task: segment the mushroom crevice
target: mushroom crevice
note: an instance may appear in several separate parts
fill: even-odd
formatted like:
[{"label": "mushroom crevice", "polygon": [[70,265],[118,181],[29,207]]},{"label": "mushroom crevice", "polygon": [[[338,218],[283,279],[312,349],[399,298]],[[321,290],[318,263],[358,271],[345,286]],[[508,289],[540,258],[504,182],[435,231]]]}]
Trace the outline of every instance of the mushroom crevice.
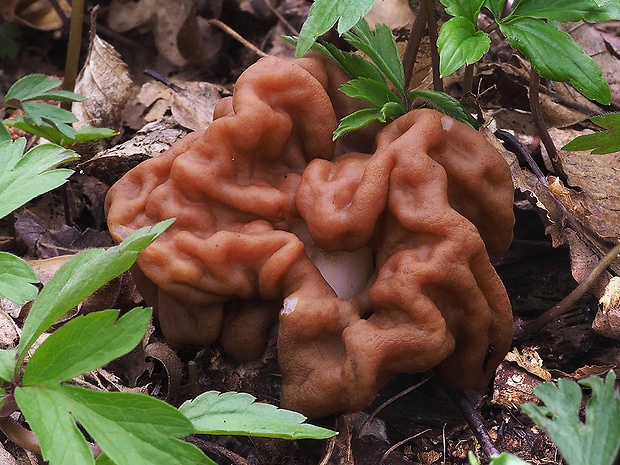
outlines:
[{"label": "mushroom crevice", "polygon": [[435,371],[445,381],[459,389],[484,389],[509,347],[512,336],[511,303],[490,261],[499,258],[511,243],[513,223],[513,187],[507,164],[478,131],[428,108],[412,111],[382,128],[370,128],[333,143],[332,134],[339,118],[351,112],[355,104],[336,89],[348,78],[336,65],[314,55],[290,62],[272,56],[261,59],[239,77],[232,97],[217,104],[214,122],[204,131],[191,133],[164,153],[137,166],[112,187],[106,200],[108,225],[117,242],[141,227],[175,216],[177,221],[140,255],[132,272],[145,301],[154,308],[163,334],[173,346],[206,346],[218,340],[230,358],[247,361],[263,354],[269,328],[278,321],[277,350],[283,379],[281,405],[313,417],[365,408],[395,373]]}]

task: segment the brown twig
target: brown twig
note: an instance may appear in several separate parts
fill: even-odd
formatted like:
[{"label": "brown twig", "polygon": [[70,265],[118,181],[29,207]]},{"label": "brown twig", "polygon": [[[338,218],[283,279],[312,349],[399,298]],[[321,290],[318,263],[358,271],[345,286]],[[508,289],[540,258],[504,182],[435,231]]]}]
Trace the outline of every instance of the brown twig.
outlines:
[{"label": "brown twig", "polygon": [[563,172],[561,168],[556,147],[551,138],[542,114],[539,98],[540,82],[540,76],[532,66],[530,73],[529,92],[530,108],[534,124],[541,140],[550,158],[555,174],[559,175],[563,175]]},{"label": "brown twig", "polygon": [[405,75],[405,85],[408,87],[412,78],[415,64],[419,50],[422,38],[426,30],[426,17],[424,8],[419,8],[412,25],[409,38],[403,57],[403,63]]},{"label": "brown twig", "polygon": [[329,462],[333,454],[334,448],[335,450],[336,438],[338,436],[331,437],[328,441],[327,447],[324,455],[322,459],[319,463],[318,465],[327,465]]},{"label": "brown twig", "polygon": [[437,40],[438,34],[437,25],[437,21],[433,6],[433,0],[423,0],[422,4],[422,8],[424,8],[430,44],[433,79],[433,87],[435,91],[443,92],[443,81],[440,75],[440,71],[439,67],[440,63],[439,55],[437,47]]},{"label": "brown twig", "polygon": [[34,433],[21,425],[11,417],[7,416],[8,417],[0,417],[0,428],[10,441],[22,448],[37,454],[41,454],[40,444]]},{"label": "brown twig", "polygon": [[242,36],[229,26],[222,22],[216,19],[211,19],[206,22],[207,25],[212,25],[217,27],[225,32],[233,38],[243,44],[247,48],[251,50],[256,54],[262,58],[269,55],[258,48]]},{"label": "brown twig", "polygon": [[536,332],[547,324],[565,313],[576,304],[577,301],[585,294],[607,269],[620,255],[620,243],[614,246],[599,262],[595,268],[590,272],[586,278],[581,281],[569,295],[560,302],[536,318],[524,324],[518,336],[523,337]]},{"label": "brown twig", "polygon": [[208,452],[217,454],[227,459],[236,465],[251,465],[246,459],[239,455],[221,446],[211,442],[195,437],[191,437],[186,439],[201,449]]},{"label": "brown twig", "polygon": [[397,394],[387,400],[377,407],[365,420],[362,424],[359,429],[358,435],[360,435],[365,428],[379,412],[398,399],[406,395],[422,386],[432,378],[432,374],[430,374],[417,383],[409,387]]},{"label": "brown twig", "polygon": [[402,440],[398,442],[392,446],[387,450],[385,452],[381,458],[379,465],[383,465],[385,461],[391,453],[399,447],[408,442],[422,435],[431,430],[432,429],[428,428],[414,435]]},{"label": "brown twig", "polygon": [[474,68],[474,64],[470,64],[465,67],[465,69],[462,84],[462,94],[464,95],[473,91],[473,82]]},{"label": "brown twig", "polygon": [[270,0],[263,0],[265,5],[269,9],[271,13],[275,15],[278,19],[290,33],[296,36],[299,36],[299,31],[291,25],[285,17],[271,4]]}]

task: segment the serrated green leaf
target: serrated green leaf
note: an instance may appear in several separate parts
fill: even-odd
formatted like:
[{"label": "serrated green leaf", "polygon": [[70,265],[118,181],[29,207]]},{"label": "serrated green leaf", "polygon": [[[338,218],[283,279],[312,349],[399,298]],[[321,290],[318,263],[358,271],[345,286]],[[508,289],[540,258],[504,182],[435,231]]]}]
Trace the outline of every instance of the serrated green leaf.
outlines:
[{"label": "serrated green leaf", "polygon": [[53,144],[43,144],[36,147],[23,154],[23,150],[25,146],[25,139],[19,139],[14,142],[0,142],[0,218],[7,215],[27,202],[40,195],[62,185],[73,172],[67,169],[51,169],[61,163],[77,159],[76,153]]},{"label": "serrated green leaf", "polygon": [[16,128],[37,136],[41,137],[57,145],[66,146],[70,144],[81,143],[103,139],[117,135],[118,133],[108,128],[95,128],[88,126],[81,127],[77,130],[73,130],[73,136],[69,137],[61,132],[54,126],[44,123],[41,125],[36,125],[31,122],[26,120],[23,116],[17,114],[13,119],[3,121],[7,126]]},{"label": "serrated green leaf", "polygon": [[129,352],[138,345],[148,328],[152,313],[150,309],[136,308],[119,318],[120,310],[108,310],[95,312],[88,315],[76,317],[51,334],[39,347],[29,360],[23,375],[22,385],[34,385],[54,383],[60,383],[96,369]]},{"label": "serrated green leaf", "polygon": [[342,85],[339,90],[349,97],[363,100],[376,106],[381,107],[388,102],[395,102],[401,107],[403,115],[407,110],[406,107],[394,92],[389,88],[387,84],[363,77],[352,80]]},{"label": "serrated green leaf", "polygon": [[611,93],[608,83],[603,77],[600,67],[574,41],[569,34],[541,20],[524,17],[505,22],[499,24],[500,30],[508,39],[511,45],[525,54],[538,74],[548,79],[561,82],[569,82],[579,91],[589,98],[607,106],[611,101]]},{"label": "serrated green leaf", "polygon": [[603,128],[609,129],[605,131],[579,136],[564,146],[562,150],[573,151],[592,150],[592,154],[607,154],[620,151],[620,113],[612,113],[605,115],[592,117],[591,121]]},{"label": "serrated green leaf", "polygon": [[334,130],[333,139],[335,140],[340,137],[351,132],[362,128],[373,122],[377,121],[385,123],[389,116],[388,112],[393,109],[392,105],[397,105],[392,102],[381,108],[368,108],[356,111],[345,117],[341,120],[339,125],[335,131]]},{"label": "serrated green leaf", "polygon": [[[329,57],[337,61],[340,65],[347,73],[352,78],[358,78],[363,77],[387,84],[387,82],[384,76],[376,66],[369,62],[361,56],[357,54],[342,51],[332,44],[328,43],[323,44],[315,43],[317,51],[321,46],[325,50],[324,54]],[[315,50],[314,45],[312,50]]]},{"label": "serrated green leaf", "polygon": [[589,22],[599,22],[620,19],[620,2],[613,0],[607,2],[603,5],[599,5],[593,0],[546,0],[542,2],[539,0],[522,0],[516,4],[513,10],[507,19],[519,16],[525,17],[540,18],[564,23],[571,22],[577,22],[581,20]]},{"label": "serrated green leaf", "polygon": [[4,252],[0,252],[0,295],[5,297],[11,301],[21,305],[35,298],[38,293],[38,288],[32,284],[40,282],[30,265],[24,260],[10,253]]},{"label": "serrated green leaf", "polygon": [[480,60],[485,53],[487,53],[490,47],[490,38],[486,32],[478,30],[475,24],[462,17],[454,17],[445,23],[441,28],[437,42],[438,49],[440,56],[440,73],[442,77],[448,76],[456,71],[464,65],[473,64]]},{"label": "serrated green leaf", "polygon": [[469,0],[465,1],[461,0],[440,0],[446,9],[446,12],[452,16],[458,16],[466,18],[472,23],[476,23],[479,14],[484,1],[485,0]]},{"label": "serrated green leaf", "polygon": [[469,125],[475,129],[479,129],[481,125],[463,106],[459,101],[446,93],[428,90],[419,89],[411,92],[409,95],[410,100],[412,100],[419,97],[428,100],[437,111],[452,117],[457,120]]},{"label": "serrated green leaf", "polygon": [[506,2],[506,0],[485,0],[484,4],[494,16],[496,20],[499,20],[502,16]]},{"label": "serrated green leaf", "polygon": [[11,382],[15,376],[17,359],[17,349],[0,349],[0,379]]},{"label": "serrated green leaf", "polygon": [[1,122],[0,123],[0,143],[5,142],[11,142],[12,140],[11,134],[9,132],[6,126]]},{"label": "serrated green leaf", "polygon": [[89,465],[95,462],[84,438],[75,425],[76,420],[82,426],[116,465],[215,465],[212,461],[196,447],[177,438],[193,434],[193,424],[173,407],[160,400],[145,395],[123,392],[97,392],[70,385],[47,385],[43,387],[17,387],[14,392],[17,403],[40,442],[43,456],[52,465]]},{"label": "serrated green leaf", "polygon": [[44,94],[49,91],[60,86],[61,81],[42,74],[33,74],[24,77],[15,82],[8,91],[5,96],[3,102],[5,103],[10,100],[27,101],[27,100],[42,99]]},{"label": "serrated green leaf", "polygon": [[375,32],[371,31],[369,26],[365,19],[361,19],[350,31],[343,34],[343,38],[349,43],[366,55],[379,70],[383,73],[396,89],[399,94],[404,98],[405,92],[405,81],[403,65],[399,54],[397,44],[391,31],[385,24],[379,24],[375,25]]},{"label": "serrated green leaf", "polygon": [[13,100],[24,102],[31,100],[49,100],[69,102],[83,101],[84,98],[72,92],[61,90],[53,90],[61,85],[61,81],[42,74],[33,74],[24,77],[14,83],[4,97],[3,104]]},{"label": "serrated green leaf", "polygon": [[329,0],[316,0],[310,8],[307,19],[301,29],[298,43],[296,49],[296,57],[300,57],[309,50],[318,37],[326,32],[330,29],[338,22],[337,31],[342,34],[350,29],[371,9],[376,0],[341,0],[337,1]]},{"label": "serrated green leaf", "polygon": [[279,409],[272,405],[255,402],[255,397],[245,393],[208,391],[191,400],[186,402],[179,407],[179,411],[192,422],[196,433],[200,434],[257,436],[295,440],[300,439],[325,439],[333,436],[338,433],[327,429],[304,423],[307,418],[299,413],[288,410]]},{"label": "serrated green leaf", "polygon": [[71,123],[79,121],[71,112],[52,105],[39,103],[24,103],[22,107],[27,118],[31,119],[35,124],[40,125],[45,121],[49,123],[49,121],[53,121],[57,123]]},{"label": "serrated green leaf", "polygon": [[615,374],[611,370],[604,381],[597,377],[590,377],[579,382],[592,390],[591,396],[586,405],[585,423],[581,421],[579,413],[583,394],[578,384],[561,378],[556,385],[552,383],[543,383],[534,390],[535,395],[540,398],[544,405],[526,404],[522,407],[524,412],[547,433],[557,446],[562,456],[569,465],[613,465],[615,457],[620,447],[620,397],[615,389]]},{"label": "serrated green leaf", "polygon": [[31,346],[40,335],[63,315],[106,283],[128,270],[135,261],[139,252],[144,249],[170,226],[175,219],[171,219],[159,223],[151,227],[144,227],[130,235],[119,245],[106,250],[100,249],[90,249],[80,252],[64,264],[50,280],[35,300],[22,329],[22,335],[19,346],[20,364]]}]

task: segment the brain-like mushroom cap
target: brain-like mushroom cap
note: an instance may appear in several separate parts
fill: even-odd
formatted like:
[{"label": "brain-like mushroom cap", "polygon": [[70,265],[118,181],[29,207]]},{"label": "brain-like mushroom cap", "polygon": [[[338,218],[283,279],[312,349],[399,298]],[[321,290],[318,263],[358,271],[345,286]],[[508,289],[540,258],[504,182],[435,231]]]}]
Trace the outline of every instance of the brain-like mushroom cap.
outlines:
[{"label": "brain-like mushroom cap", "polygon": [[[512,240],[512,185],[507,164],[476,130],[432,110],[414,110],[377,132],[371,128],[336,145],[330,139],[338,118],[351,111],[353,103],[336,90],[346,77],[334,64],[315,57],[290,62],[268,56],[249,68],[238,80],[232,99],[225,99],[216,110],[216,119],[206,131],[191,134],[161,155],[134,168],[111,189],[106,201],[109,229],[117,241],[139,228],[172,217],[178,218],[167,232],[140,254],[134,274],[146,301],[155,307],[164,336],[174,345],[207,345],[219,339],[226,352],[238,359],[258,357],[263,349],[267,330],[279,312],[278,357],[283,376],[282,405],[312,417],[364,408],[394,373],[434,370],[455,388],[483,388],[508,349],[513,334],[510,303],[488,257],[499,258]],[[322,265],[349,260],[349,269],[371,269],[351,295],[339,298],[323,276],[330,273]],[[320,256],[322,273],[309,257]]]}]

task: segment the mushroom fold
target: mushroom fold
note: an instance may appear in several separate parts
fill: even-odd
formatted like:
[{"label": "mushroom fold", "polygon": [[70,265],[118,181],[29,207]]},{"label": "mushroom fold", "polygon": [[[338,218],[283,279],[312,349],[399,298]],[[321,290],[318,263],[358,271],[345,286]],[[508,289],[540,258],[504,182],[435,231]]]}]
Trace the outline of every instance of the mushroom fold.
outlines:
[{"label": "mushroom fold", "polygon": [[348,78],[334,63],[313,55],[290,62],[272,56],[261,59],[239,77],[232,97],[217,104],[214,122],[204,131],[191,133],[166,152],[137,166],[112,187],[106,200],[108,225],[117,242],[139,228],[175,216],[177,221],[139,256],[133,275],[147,303],[154,307],[163,334],[173,346],[205,346],[217,341],[234,360],[249,360],[262,355],[270,328],[278,320],[278,360],[283,375],[281,405],[313,417],[365,408],[394,374],[433,370],[456,389],[484,389],[510,345],[512,336],[511,307],[504,287],[490,262],[503,254],[513,238],[513,184],[505,161],[478,131],[430,109],[413,110],[382,128],[371,127],[333,143],[332,134],[339,118],[353,111],[356,104],[336,90]]}]

